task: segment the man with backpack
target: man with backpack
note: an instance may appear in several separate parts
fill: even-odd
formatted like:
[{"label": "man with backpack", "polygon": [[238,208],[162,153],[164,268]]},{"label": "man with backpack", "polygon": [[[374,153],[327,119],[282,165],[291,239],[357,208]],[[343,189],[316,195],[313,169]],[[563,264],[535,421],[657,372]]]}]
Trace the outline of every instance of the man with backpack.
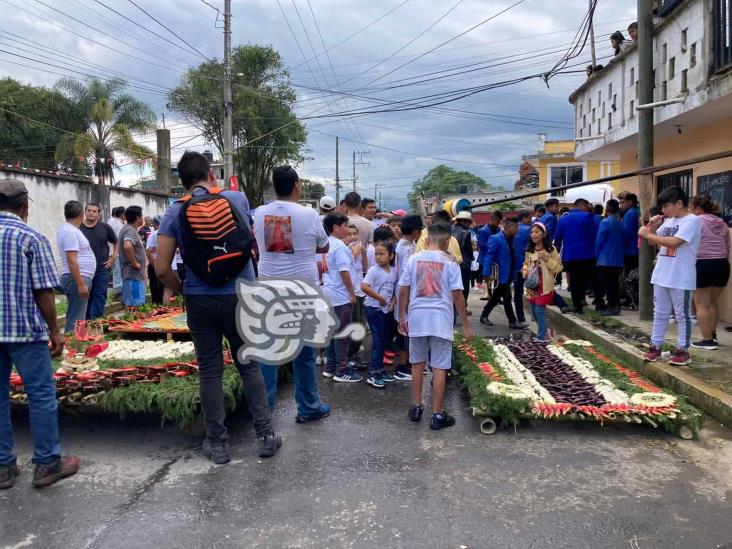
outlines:
[{"label": "man with backpack", "polygon": [[[202,449],[215,464],[222,464],[230,462],[227,430],[224,424],[225,410],[222,382],[224,369],[222,337],[226,337],[243,383],[259,444],[259,457],[273,457],[283,440],[273,432],[272,415],[267,399],[265,383],[259,366],[255,363],[241,364],[236,360],[238,349],[244,344],[237,329],[236,316],[237,303],[236,282],[238,278],[254,280],[254,272],[251,260],[251,218],[247,199],[244,193],[218,189],[207,158],[198,152],[185,152],[178,164],[179,177],[188,194],[172,205],[163,218],[158,232],[156,274],[165,286],[184,295],[187,312],[187,321],[195,348],[199,369],[201,406],[206,432]],[[178,246],[182,255],[185,273],[183,284],[171,266]]]}]

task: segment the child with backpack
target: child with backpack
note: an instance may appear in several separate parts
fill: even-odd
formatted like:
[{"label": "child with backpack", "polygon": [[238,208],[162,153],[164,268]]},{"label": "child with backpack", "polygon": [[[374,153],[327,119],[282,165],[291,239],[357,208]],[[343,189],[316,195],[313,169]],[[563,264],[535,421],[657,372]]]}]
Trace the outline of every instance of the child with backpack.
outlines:
[{"label": "child with backpack", "polygon": [[447,371],[452,367],[452,348],[454,317],[453,306],[457,310],[465,337],[471,339],[472,333],[468,325],[460,268],[446,253],[451,235],[450,225],[438,222],[428,228],[427,250],[410,257],[399,279],[399,332],[409,339],[409,358],[412,365],[412,381],[413,403],[409,410],[409,419],[414,422],[420,422],[423,413],[422,390],[425,364],[429,361],[432,371],[432,414],[429,429],[437,430],[454,425],[455,419],[443,409]]},{"label": "child with backpack", "polygon": [[393,245],[387,241],[376,242],[374,257],[376,264],[369,269],[361,285],[362,290],[366,296],[364,303],[364,310],[372,335],[372,344],[367,383],[375,388],[385,388],[385,383],[395,381],[394,377],[384,371],[384,356],[385,344],[388,331],[388,321],[395,303],[394,288],[396,281],[396,274],[392,265],[394,257]]}]

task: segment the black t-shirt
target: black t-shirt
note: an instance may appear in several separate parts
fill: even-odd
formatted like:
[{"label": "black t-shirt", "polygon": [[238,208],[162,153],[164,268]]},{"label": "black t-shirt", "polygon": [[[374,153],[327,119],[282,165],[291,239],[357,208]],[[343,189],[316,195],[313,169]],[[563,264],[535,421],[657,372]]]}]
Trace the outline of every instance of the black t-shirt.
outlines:
[{"label": "black t-shirt", "polygon": [[103,222],[99,222],[93,227],[89,227],[82,223],[80,229],[86,237],[95,256],[98,266],[102,265],[109,259],[109,248],[108,244],[117,244],[117,238],[112,228],[107,224]]}]

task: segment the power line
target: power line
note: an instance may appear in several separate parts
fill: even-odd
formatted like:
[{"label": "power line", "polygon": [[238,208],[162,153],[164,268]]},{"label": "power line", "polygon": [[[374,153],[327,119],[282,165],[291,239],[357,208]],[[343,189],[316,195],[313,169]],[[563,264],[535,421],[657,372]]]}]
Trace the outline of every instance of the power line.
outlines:
[{"label": "power line", "polygon": [[128,0],[130,3],[143,13],[149,17],[174,36],[176,37],[190,48],[201,57],[206,60],[210,59],[187,41],[163,23],[150,13],[140,6],[133,0]]}]

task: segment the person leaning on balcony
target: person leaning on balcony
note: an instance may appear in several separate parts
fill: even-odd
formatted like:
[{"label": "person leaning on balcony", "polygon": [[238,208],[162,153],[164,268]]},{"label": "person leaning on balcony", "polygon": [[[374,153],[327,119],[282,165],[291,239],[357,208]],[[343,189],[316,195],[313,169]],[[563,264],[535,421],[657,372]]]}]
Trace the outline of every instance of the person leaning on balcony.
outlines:
[{"label": "person leaning on balcony", "polygon": [[624,46],[625,38],[621,31],[615,31],[610,37],[611,45],[614,51],[614,55],[617,56],[621,54],[625,47]]},{"label": "person leaning on balcony", "polygon": [[696,264],[697,277],[696,290],[693,295],[699,327],[702,333],[702,341],[691,343],[692,347],[710,350],[717,349],[716,327],[719,319],[718,300],[729,280],[730,274],[730,267],[728,259],[730,250],[730,238],[728,224],[719,216],[720,206],[704,194],[692,198],[689,211],[697,216],[701,224],[701,237]]},{"label": "person leaning on balcony", "polygon": [[627,29],[629,37],[626,41],[624,45],[626,49],[636,43],[638,39],[638,26],[637,22],[634,22],[629,25]]}]

